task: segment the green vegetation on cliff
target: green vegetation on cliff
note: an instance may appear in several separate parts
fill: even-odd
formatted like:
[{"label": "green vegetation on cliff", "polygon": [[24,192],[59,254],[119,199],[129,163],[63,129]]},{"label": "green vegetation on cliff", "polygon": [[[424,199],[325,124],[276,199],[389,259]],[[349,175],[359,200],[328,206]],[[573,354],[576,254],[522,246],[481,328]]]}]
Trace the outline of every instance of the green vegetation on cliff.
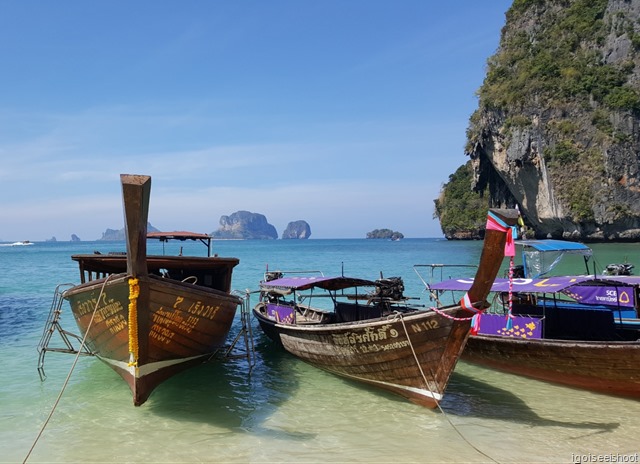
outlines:
[{"label": "green vegetation on cliff", "polygon": [[601,49],[611,28],[615,27],[620,34],[627,33],[637,38],[633,31],[633,25],[626,22],[624,15],[620,13],[615,16],[616,25],[607,23],[604,18],[608,0],[580,0],[556,3],[567,4],[567,8],[553,9],[554,2],[542,0],[516,0],[507,14],[507,22],[518,22],[523,14],[537,22],[533,30],[521,29],[507,29],[503,34],[500,51],[489,60],[486,79],[479,93],[481,104],[491,108],[497,108],[509,111],[531,107],[532,98],[536,98],[539,105],[553,106],[579,102],[587,104],[592,100],[611,110],[640,111],[640,96],[635,89],[626,85],[628,76],[634,67],[634,63],[609,64],[604,61]]},{"label": "green vegetation on cliff", "polygon": [[383,228],[385,229],[376,229],[366,234],[366,239],[382,239],[399,240],[404,238],[403,234],[397,231],[393,231],[390,229]]},{"label": "green vegetation on cliff", "polygon": [[481,194],[472,190],[472,184],[473,170],[469,161],[466,164],[458,168],[456,172],[449,176],[449,180],[442,190],[441,195],[435,202],[435,217],[439,219],[443,234],[448,238],[452,238],[457,235],[468,235],[477,238],[477,232],[485,225],[488,208],[487,201]]},{"label": "green vegetation on cliff", "polygon": [[[465,151],[472,160],[470,168],[463,167],[449,179],[436,203],[436,216],[440,219],[443,232],[467,231],[472,217],[483,215],[489,206],[512,206],[517,203],[536,209],[536,196],[542,188],[548,196],[540,197],[555,202],[549,221],[573,222],[578,229],[595,231],[622,216],[635,217],[625,203],[634,201],[627,190],[635,180],[636,148],[640,115],[640,0],[515,0],[506,15],[507,21],[502,31],[499,51],[488,60],[486,79],[478,91],[479,107],[470,118]],[[460,172],[469,169],[469,182]],[[555,212],[562,212],[560,217],[550,218]],[[483,190],[487,200],[478,192]],[[530,211],[537,218],[538,211]]]}]

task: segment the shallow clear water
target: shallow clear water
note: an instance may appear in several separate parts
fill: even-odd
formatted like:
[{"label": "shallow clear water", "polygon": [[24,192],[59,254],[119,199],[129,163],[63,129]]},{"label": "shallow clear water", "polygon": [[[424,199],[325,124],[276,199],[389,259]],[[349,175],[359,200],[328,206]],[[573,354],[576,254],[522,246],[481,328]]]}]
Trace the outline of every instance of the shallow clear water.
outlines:
[{"label": "shallow clear water", "polygon": [[[631,455],[640,452],[640,402],[566,388],[499,373],[460,362],[449,385],[441,411],[424,409],[389,394],[338,378],[307,365],[270,345],[253,322],[258,361],[250,374],[245,360],[210,363],[186,372],[162,384],[142,407],[133,407],[129,389],[117,374],[94,358],[80,358],[53,414],[27,462],[228,462],[232,463],[307,462],[433,462],[570,463],[575,455],[610,454]],[[73,363],[73,356],[48,352],[45,364],[47,380],[41,383],[37,371],[37,348],[56,284],[78,281],[79,272],[69,256],[74,253],[117,250],[123,251],[124,243],[62,242],[0,248],[0,462],[24,462],[55,403]],[[234,275],[233,287],[240,290],[255,289],[267,266],[271,269],[321,269],[326,275],[342,273],[368,278],[403,276],[407,295],[422,297],[424,304],[430,304],[411,266],[420,263],[477,263],[481,242],[452,242],[428,239],[407,239],[397,242],[371,240],[217,241],[213,250],[222,256],[238,256],[241,262]],[[639,262],[637,244],[594,245],[599,267],[626,260]],[[63,314],[65,329],[76,331],[71,314]],[[197,244],[181,244],[186,252],[198,250]],[[161,252],[161,245],[155,244],[148,250]]]}]

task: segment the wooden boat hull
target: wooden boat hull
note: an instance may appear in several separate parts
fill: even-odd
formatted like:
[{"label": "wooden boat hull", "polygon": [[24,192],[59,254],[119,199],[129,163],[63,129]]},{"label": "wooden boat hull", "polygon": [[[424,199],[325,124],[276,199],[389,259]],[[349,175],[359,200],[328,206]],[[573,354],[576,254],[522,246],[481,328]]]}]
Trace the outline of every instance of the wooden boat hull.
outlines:
[{"label": "wooden boat hull", "polygon": [[458,307],[442,310],[441,313],[461,319],[455,320],[432,311],[418,311],[398,316],[346,323],[296,325],[277,322],[264,316],[263,303],[259,303],[254,309],[254,314],[265,334],[274,341],[282,345],[284,349],[307,363],[342,377],[362,382],[397,394],[417,404],[431,408],[436,407],[443,396],[447,384],[468,337],[470,325],[469,314]]},{"label": "wooden boat hull", "polygon": [[572,387],[610,394],[640,399],[640,341],[628,342],[571,341],[534,339],[525,339],[485,335],[475,335],[470,337],[462,356],[463,360],[476,364],[506,372]]},{"label": "wooden boat hull", "polygon": [[150,275],[139,278],[139,297],[132,294],[130,285],[131,275],[120,274],[73,287],[64,293],[64,298],[68,300],[82,336],[86,338],[86,345],[93,353],[117,372],[129,385],[133,393],[134,404],[139,405],[145,402],[155,387],[166,379],[214,354],[225,342],[241,300],[225,292]]}]

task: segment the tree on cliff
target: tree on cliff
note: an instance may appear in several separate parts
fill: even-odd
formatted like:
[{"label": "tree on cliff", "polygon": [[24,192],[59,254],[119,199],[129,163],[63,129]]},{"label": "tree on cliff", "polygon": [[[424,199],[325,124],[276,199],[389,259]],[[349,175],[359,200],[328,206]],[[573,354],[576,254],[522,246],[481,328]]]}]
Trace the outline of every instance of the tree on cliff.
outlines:
[{"label": "tree on cliff", "polygon": [[482,194],[472,190],[472,181],[473,169],[469,161],[449,177],[449,182],[444,186],[439,198],[435,200],[435,217],[439,219],[442,232],[447,239],[461,238],[466,239],[477,239],[482,237],[482,229],[485,225],[488,206],[487,199],[483,198]]}]

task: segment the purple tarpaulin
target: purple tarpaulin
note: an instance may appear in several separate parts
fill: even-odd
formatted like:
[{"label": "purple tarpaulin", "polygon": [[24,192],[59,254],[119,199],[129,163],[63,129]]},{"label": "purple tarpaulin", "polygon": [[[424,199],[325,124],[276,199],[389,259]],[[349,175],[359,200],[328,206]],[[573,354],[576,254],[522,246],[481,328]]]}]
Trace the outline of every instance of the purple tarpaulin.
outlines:
[{"label": "purple tarpaulin", "polygon": [[522,316],[512,316],[512,329],[507,329],[507,315],[485,313],[480,316],[480,324],[479,333],[483,335],[496,335],[519,338],[537,339],[541,338],[542,332],[542,321],[538,318]]},{"label": "purple tarpaulin", "polygon": [[[515,293],[519,292],[528,293],[563,293],[580,303],[585,304],[630,307],[635,307],[634,286],[640,285],[640,276],[559,276],[540,279],[531,279],[519,278],[513,279],[512,291]],[[453,279],[430,285],[430,289],[444,291],[468,291],[474,279]],[[492,292],[509,292],[509,279],[496,279],[491,289]]]},{"label": "purple tarpaulin", "polygon": [[293,324],[294,322],[294,308],[287,306],[275,305],[271,304],[267,304],[267,315],[275,319],[278,323]]},{"label": "purple tarpaulin", "polygon": [[612,287],[608,286],[586,286],[575,286],[563,292],[568,296],[583,304],[613,306],[628,307],[633,308],[635,305],[634,288],[621,286]]},{"label": "purple tarpaulin", "polygon": [[[563,276],[541,279],[517,278],[513,279],[513,292],[552,293],[559,292],[575,284],[592,279],[587,276]],[[453,279],[429,285],[431,289],[436,290],[468,291],[473,282],[473,279]],[[500,278],[494,281],[491,290],[493,292],[505,292],[509,291],[509,280]]]},{"label": "purple tarpaulin", "polygon": [[260,287],[267,291],[271,289],[294,290],[304,290],[316,287],[331,290],[336,290],[359,286],[375,286],[375,282],[363,279],[340,276],[336,277],[326,277],[322,276],[306,277],[300,276],[298,277],[285,277],[265,282],[261,282]]}]

